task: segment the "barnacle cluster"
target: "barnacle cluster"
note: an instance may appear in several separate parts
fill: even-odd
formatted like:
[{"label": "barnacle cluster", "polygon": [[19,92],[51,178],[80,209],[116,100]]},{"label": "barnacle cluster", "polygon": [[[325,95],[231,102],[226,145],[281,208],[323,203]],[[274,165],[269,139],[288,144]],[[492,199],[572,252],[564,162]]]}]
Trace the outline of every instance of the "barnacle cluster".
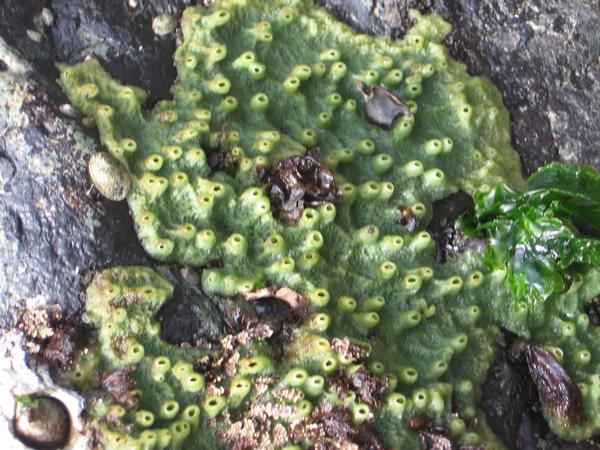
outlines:
[{"label": "barnacle cluster", "polygon": [[[182,18],[183,41],[174,56],[178,72],[172,100],[159,102],[150,112],[143,109],[146,93],[111,79],[95,59],[61,69],[61,83],[72,102],[96,122],[103,145],[127,170],[132,183],[127,199],[142,247],[157,260],[201,267],[218,260],[202,272],[201,287],[209,296],[242,297],[267,286],[283,286],[301,293],[309,304],[309,313],[288,338],[282,353],[269,340],[274,330],[261,325],[229,337],[216,351],[175,347],[161,340],[156,311],[172,294],[172,285],[148,268],[113,268],[98,274],[87,291],[87,312],[99,331],[97,351],[80,360],[74,373],[81,387],[94,385],[97,368],[122,372],[129,381],[121,394],[94,405],[94,421],[105,448],[216,448],[223,442],[234,448],[298,448],[344,438],[361,448],[419,448],[419,436],[409,425],[416,416],[446,430],[457,445],[499,447],[477,406],[481,384],[492,359],[501,326],[553,351],[579,385],[586,417],[576,424],[550,420],[556,433],[576,440],[600,431],[598,331],[589,322],[583,308],[600,290],[600,273],[585,267],[568,290],[533,310],[511,299],[503,286],[504,270],[489,271],[480,254],[468,251],[443,265],[436,262],[434,241],[424,227],[432,215],[432,203],[461,189],[472,194],[502,181],[516,188],[523,186],[517,154],[511,148],[507,112],[496,89],[485,79],[468,76],[464,66],[451,59],[441,41],[450,28],[438,15],[423,17],[414,11],[415,25],[402,41],[359,35],[308,0],[220,0],[210,9],[188,7]],[[271,200],[256,177],[257,170],[274,169],[283,159],[302,156],[317,146],[341,193],[339,201],[304,207],[293,224],[282,223],[272,212]],[[385,88],[410,109],[384,128],[367,119],[364,93]],[[372,434],[328,436],[317,421],[326,415],[374,430]],[[414,232],[402,226],[399,205],[420,225]]]}]

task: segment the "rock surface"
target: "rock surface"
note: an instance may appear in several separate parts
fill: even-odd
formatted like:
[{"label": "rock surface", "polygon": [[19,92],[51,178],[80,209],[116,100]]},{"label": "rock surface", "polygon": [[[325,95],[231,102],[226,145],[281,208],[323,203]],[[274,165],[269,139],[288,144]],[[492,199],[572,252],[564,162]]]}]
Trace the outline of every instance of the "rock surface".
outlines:
[{"label": "rock surface", "polygon": [[[89,156],[100,149],[95,130],[87,129],[62,106],[66,100],[54,80],[57,74],[53,61],[75,63],[92,54],[100,58],[107,70],[122,82],[136,84],[150,92],[150,103],[167,97],[176,74],[171,61],[176,35],[157,36],[152,29],[152,19],[161,14],[178,15],[192,0],[5,0],[0,5],[0,213],[0,327],[13,324],[19,307],[59,303],[66,311],[78,309],[88,273],[117,264],[139,264],[157,267],[138,245],[126,205],[102,199],[91,189],[86,167]],[[572,2],[532,0],[475,1],[471,0],[317,0],[341,18],[364,32],[400,35],[410,26],[409,8],[438,12],[453,24],[454,31],[447,41],[454,56],[468,65],[470,73],[489,76],[499,88],[512,115],[513,140],[528,173],[552,160],[591,163],[600,169],[600,46],[600,7],[590,0]],[[507,381],[518,375],[517,401],[483,403],[487,411],[504,411],[498,417],[488,416],[496,432],[520,436],[507,442],[508,448],[598,448],[594,442],[568,447],[550,435],[539,413],[535,414],[528,377],[513,368],[519,364],[501,355],[497,365],[509,373],[501,376],[484,391],[487,396],[508,399],[504,393]],[[215,323],[212,333],[221,326],[217,305],[208,303],[207,316]],[[187,283],[174,268],[161,268],[183,285]]]}]

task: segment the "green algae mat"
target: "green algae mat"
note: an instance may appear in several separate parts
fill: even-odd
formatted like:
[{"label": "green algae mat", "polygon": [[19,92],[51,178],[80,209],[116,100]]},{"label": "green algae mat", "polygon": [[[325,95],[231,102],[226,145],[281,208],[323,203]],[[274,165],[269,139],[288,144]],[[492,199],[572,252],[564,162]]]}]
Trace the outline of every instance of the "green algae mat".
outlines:
[{"label": "green algae mat", "polygon": [[[200,284],[206,295],[241,304],[235,329],[220,342],[196,347],[171,345],[161,339],[156,312],[173,297],[173,285],[146,267],[118,267],[98,273],[87,290],[87,313],[98,330],[98,346],[75,363],[72,375],[79,389],[93,397],[88,420],[106,449],[311,448],[419,448],[424,439],[435,439],[466,448],[504,448],[488,427],[477,402],[502,327],[537,346],[530,359],[548,358],[569,374],[580,395],[580,414],[569,415],[548,402],[543,410],[554,432],[567,439],[582,439],[600,431],[600,335],[585,313],[585,305],[600,292],[600,273],[591,259],[579,259],[570,283],[528,302],[506,282],[515,272],[498,258],[490,265],[489,254],[467,250],[442,263],[437,262],[435,241],[425,229],[433,214],[433,203],[461,190],[477,197],[479,210],[497,199],[495,186],[502,185],[513,195],[527,187],[510,140],[509,119],[498,90],[487,80],[467,75],[465,66],[451,59],[442,41],[451,28],[439,16],[412,14],[416,23],[402,41],[360,35],[307,0],[221,0],[212,8],[189,7],[182,16],[183,41],[173,56],[178,73],[171,100],[161,101],[151,110],[144,110],[145,92],[113,80],[93,58],[74,67],[61,66],[60,81],[70,100],[96,123],[103,146],[123,166],[105,178],[105,191],[125,192],[139,239],[147,253],[159,261],[203,268]],[[295,178],[321,189],[317,196],[297,198],[278,183],[293,162]],[[264,299],[277,299],[285,316],[267,321],[246,319],[244,305],[266,310]],[[106,389],[107,372],[117,386],[103,394],[95,391],[102,377]]]}]

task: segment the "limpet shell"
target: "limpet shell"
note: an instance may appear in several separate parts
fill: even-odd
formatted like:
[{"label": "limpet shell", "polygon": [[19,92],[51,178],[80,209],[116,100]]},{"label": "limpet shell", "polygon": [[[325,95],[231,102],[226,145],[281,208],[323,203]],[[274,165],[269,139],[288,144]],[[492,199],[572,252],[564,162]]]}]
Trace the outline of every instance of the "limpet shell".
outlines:
[{"label": "limpet shell", "polygon": [[109,200],[118,201],[125,199],[129,192],[131,183],[128,171],[121,163],[109,154],[105,152],[100,152],[93,155],[90,159],[88,165],[88,169],[92,182],[99,192]]}]

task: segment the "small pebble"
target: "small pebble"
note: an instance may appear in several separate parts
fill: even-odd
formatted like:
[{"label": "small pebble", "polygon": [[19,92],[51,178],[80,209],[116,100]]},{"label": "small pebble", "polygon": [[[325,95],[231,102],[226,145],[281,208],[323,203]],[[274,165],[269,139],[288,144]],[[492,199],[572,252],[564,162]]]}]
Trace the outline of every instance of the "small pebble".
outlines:
[{"label": "small pebble", "polygon": [[80,118],[81,114],[79,110],[71,104],[69,103],[64,103],[59,106],[59,108],[60,112],[66,116],[73,118]]},{"label": "small pebble", "polygon": [[166,14],[166,13],[155,17],[152,22],[152,28],[155,34],[159,36],[164,36],[169,34],[173,32],[177,25],[177,21],[176,17],[171,14]]},{"label": "small pebble", "polygon": [[85,127],[89,128],[93,128],[95,126],[95,122],[93,118],[88,116],[89,117],[85,117],[82,119],[82,123]]},{"label": "small pebble", "polygon": [[183,279],[190,284],[194,285],[198,285],[200,282],[200,278],[198,274],[193,268],[186,266],[185,266],[180,269],[180,273]]},{"label": "small pebble", "polygon": [[30,448],[37,449],[62,448],[66,443],[70,435],[71,423],[70,417],[66,407],[62,402],[55,398],[44,395],[32,395],[17,399],[15,409],[14,428],[14,432],[17,438]]},{"label": "small pebble", "polygon": [[38,43],[41,43],[43,38],[42,34],[34,30],[28,29],[26,32],[27,37],[31,40]]},{"label": "small pebble", "polygon": [[41,15],[43,24],[47,27],[51,27],[52,26],[54,22],[54,18],[52,13],[50,9],[46,8],[43,8],[42,11]]},{"label": "small pebble", "polygon": [[414,416],[416,417],[412,417],[409,421],[409,427],[414,430],[419,430],[423,429],[425,425],[425,421],[422,417],[418,416]]},{"label": "small pebble", "polygon": [[138,0],[128,0],[128,6],[131,8],[137,8],[138,4]]}]

